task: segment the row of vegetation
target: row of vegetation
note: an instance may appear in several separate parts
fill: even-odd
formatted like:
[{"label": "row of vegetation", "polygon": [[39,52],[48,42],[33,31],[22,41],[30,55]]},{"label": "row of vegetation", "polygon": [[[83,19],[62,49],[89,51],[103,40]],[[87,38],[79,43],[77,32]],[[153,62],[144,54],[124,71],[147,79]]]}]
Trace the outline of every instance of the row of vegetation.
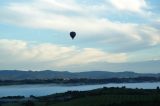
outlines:
[{"label": "row of vegetation", "polygon": [[136,78],[118,78],[102,79],[83,79],[85,78],[81,79],[38,79],[32,80],[33,79],[20,80],[0,80],[0,85],[7,85],[22,84],[47,84],[51,83],[60,84],[71,84],[69,83],[74,84],[97,84],[112,83],[129,83],[144,82],[158,82],[160,81],[160,77],[138,77]]},{"label": "row of vegetation", "polygon": [[23,100],[19,98],[18,101],[5,103],[1,103],[1,106],[160,106],[160,90],[158,86],[157,89],[149,89],[151,90],[143,89],[129,89],[124,87],[120,88],[109,88],[103,87],[105,88],[86,91],[69,91],[65,93],[60,93],[46,96],[38,97],[31,96],[29,99],[29,100],[23,98]]}]

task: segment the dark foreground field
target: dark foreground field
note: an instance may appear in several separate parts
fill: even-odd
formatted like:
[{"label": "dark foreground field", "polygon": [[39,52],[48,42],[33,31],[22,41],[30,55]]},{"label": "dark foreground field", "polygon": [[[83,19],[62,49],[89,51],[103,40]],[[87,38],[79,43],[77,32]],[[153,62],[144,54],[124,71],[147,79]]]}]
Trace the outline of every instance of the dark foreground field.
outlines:
[{"label": "dark foreground field", "polygon": [[[26,100],[26,98],[20,99],[18,100],[20,101],[15,101],[12,103],[4,103],[0,105],[3,106],[160,106],[160,91],[158,87],[154,90],[133,89],[128,89],[124,87],[122,88],[105,88],[88,91],[84,91],[78,92],[80,91],[69,91],[65,93],[56,94],[47,96],[39,97],[37,97],[31,96],[30,100]],[[3,97],[4,101],[6,98],[4,99]]]}]

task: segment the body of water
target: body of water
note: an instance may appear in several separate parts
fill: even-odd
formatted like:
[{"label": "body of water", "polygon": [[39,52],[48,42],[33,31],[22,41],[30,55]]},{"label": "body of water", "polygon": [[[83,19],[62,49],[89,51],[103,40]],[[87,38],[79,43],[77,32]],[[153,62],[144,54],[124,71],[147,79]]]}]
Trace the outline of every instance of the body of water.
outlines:
[{"label": "body of water", "polygon": [[31,95],[38,96],[43,96],[52,94],[56,93],[60,93],[68,91],[76,91],[74,90],[83,91],[89,90],[105,87],[119,87],[126,86],[126,88],[135,88],[152,89],[156,89],[157,86],[160,86],[160,82],[155,82],[157,83],[126,83],[114,84],[116,83],[112,84],[113,83],[109,84],[105,84],[91,85],[62,85],[48,84],[26,85],[14,85],[4,86],[0,86],[0,97],[9,96],[16,96],[20,95],[21,96],[25,96],[27,97]]}]

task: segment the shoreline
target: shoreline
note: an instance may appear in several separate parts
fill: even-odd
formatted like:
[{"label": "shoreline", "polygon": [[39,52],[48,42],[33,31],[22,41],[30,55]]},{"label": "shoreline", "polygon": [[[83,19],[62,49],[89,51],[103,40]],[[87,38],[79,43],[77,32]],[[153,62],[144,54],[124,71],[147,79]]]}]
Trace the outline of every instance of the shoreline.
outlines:
[{"label": "shoreline", "polygon": [[[160,82],[144,82],[142,83],[117,83],[99,84],[88,84],[83,85],[77,84],[59,84],[30,84],[20,85],[16,85],[0,86],[0,91],[1,95],[0,95],[1,97],[14,96],[21,96],[30,97],[31,95],[38,96],[43,96],[53,94],[59,93],[63,93],[69,91],[86,91],[90,90],[97,89],[105,87],[110,88],[119,88],[124,87],[130,89],[142,89],[146,90],[157,89],[155,88],[160,87]],[[8,91],[13,93],[7,93]],[[18,93],[17,91],[18,89]]]},{"label": "shoreline", "polygon": [[90,85],[105,84],[116,83],[114,84],[123,83],[137,83],[152,82],[160,82],[160,78],[154,77],[139,77],[135,78],[117,78],[101,79],[66,79],[68,80],[64,79],[33,79],[17,80],[0,80],[0,86],[18,85],[34,84],[48,84],[63,85]]},{"label": "shoreline", "polygon": [[[114,100],[116,98],[120,100],[121,100],[120,97],[124,96],[123,100],[125,101],[126,100],[127,102],[129,97],[131,102],[135,97],[140,99],[134,99],[138,101],[142,99],[142,97],[145,101],[149,101],[151,100],[155,102],[154,98],[153,100],[151,99],[156,97],[157,99],[160,98],[160,90],[159,88],[155,89],[134,89],[122,87],[119,88],[115,87],[102,87],[104,88],[92,89],[94,90],[80,91],[68,91],[61,93],[52,94],[44,96],[33,96],[33,95],[29,97],[19,96],[11,96],[0,98],[0,103],[5,104],[16,104],[16,106],[21,106],[22,103],[28,103],[28,102],[36,104],[36,106],[40,105],[38,104],[43,104],[48,103],[55,104],[64,103],[72,101],[74,102],[75,100],[79,99],[81,100],[86,99],[86,101],[89,99],[95,98],[100,100],[106,96],[106,100],[108,98],[113,98],[113,99],[116,103],[117,100]],[[79,102],[82,103],[84,102]]]}]

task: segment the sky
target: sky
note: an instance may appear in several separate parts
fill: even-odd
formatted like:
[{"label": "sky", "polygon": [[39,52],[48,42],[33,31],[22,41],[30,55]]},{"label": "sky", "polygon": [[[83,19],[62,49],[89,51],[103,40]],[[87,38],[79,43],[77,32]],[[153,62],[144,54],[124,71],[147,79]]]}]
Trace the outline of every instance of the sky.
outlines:
[{"label": "sky", "polygon": [[[67,71],[75,72],[84,71],[110,71],[114,72],[127,71],[132,71],[142,73],[160,73],[160,0],[0,0],[0,70],[30,70],[39,71],[44,70]],[[74,30],[77,34],[74,40],[71,39],[69,33]]]}]

